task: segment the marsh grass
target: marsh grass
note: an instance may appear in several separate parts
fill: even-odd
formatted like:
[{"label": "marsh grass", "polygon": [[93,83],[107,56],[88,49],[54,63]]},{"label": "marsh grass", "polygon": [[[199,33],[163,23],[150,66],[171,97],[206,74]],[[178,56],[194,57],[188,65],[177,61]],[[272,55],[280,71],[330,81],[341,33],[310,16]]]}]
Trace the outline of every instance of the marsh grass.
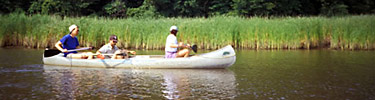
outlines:
[{"label": "marsh grass", "polygon": [[135,18],[117,19],[98,17],[65,17],[41,15],[7,14],[9,15],[0,15],[0,22],[2,23],[0,29],[0,42],[2,46],[22,46],[32,48],[36,48],[53,47],[56,42],[63,36],[68,34],[68,27],[73,24],[80,26],[80,32],[78,38],[80,42],[81,46],[91,46],[100,47],[109,41],[108,37],[113,34],[117,35],[119,38],[118,46],[123,48],[146,49],[163,49],[167,35],[169,34],[169,26],[176,25],[179,27],[178,40],[192,44],[197,44],[200,49],[216,49],[230,44],[236,48],[251,49],[308,49],[321,48],[344,49],[375,49],[375,15],[366,15],[339,17],[279,17],[270,19],[261,17],[244,18],[240,17],[228,17],[220,16],[208,18],[183,18],[139,19]]}]

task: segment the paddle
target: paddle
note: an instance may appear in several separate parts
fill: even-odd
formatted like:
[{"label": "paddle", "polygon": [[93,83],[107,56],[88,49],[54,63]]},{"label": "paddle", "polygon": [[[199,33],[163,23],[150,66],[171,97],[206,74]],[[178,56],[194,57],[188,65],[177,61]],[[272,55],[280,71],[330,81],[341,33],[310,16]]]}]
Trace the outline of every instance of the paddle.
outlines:
[{"label": "paddle", "polygon": [[[115,54],[92,54],[98,58],[103,59],[105,59],[105,55],[110,55],[111,56]],[[120,54],[125,54],[123,53],[122,53]],[[132,55],[137,55],[135,54],[134,54]],[[130,54],[132,54],[131,52]],[[128,55],[128,54],[127,53],[127,55]]]},{"label": "paddle", "polygon": [[195,44],[191,46],[191,48],[196,54],[197,52],[197,44],[196,46]]},{"label": "paddle", "polygon": [[[50,50],[46,49],[44,52],[44,57],[50,57],[58,54],[62,52],[59,50],[54,49]],[[90,47],[85,47],[87,48],[82,48],[70,50],[66,50],[69,52],[75,51],[88,50],[92,48]]]}]

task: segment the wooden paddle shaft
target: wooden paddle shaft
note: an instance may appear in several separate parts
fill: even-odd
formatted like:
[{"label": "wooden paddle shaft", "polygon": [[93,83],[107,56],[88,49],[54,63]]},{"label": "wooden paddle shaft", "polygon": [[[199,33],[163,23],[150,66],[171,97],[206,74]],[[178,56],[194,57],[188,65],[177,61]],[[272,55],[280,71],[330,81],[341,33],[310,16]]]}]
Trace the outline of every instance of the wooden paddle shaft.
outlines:
[{"label": "wooden paddle shaft", "polygon": [[95,55],[115,55],[113,54],[92,54]]}]

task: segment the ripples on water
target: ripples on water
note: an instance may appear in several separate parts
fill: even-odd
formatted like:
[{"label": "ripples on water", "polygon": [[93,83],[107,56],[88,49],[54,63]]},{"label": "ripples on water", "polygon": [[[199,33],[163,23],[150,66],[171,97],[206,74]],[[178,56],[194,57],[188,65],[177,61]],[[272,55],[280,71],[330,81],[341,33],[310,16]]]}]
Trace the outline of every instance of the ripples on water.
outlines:
[{"label": "ripples on water", "polygon": [[[333,100],[371,100],[375,99],[375,66],[375,51],[336,51],[332,50],[290,51],[257,51],[253,50],[247,51],[237,51],[237,60],[235,64],[228,69],[124,69],[102,68],[88,68],[56,66],[42,65],[41,58],[42,50],[12,49],[8,50],[0,49],[0,55],[7,56],[0,58],[0,100],[28,99],[131,99],[243,99],[251,99],[300,100],[307,99],[320,100],[324,99]],[[155,53],[151,52],[151,54],[163,54],[162,50]]]},{"label": "ripples on water", "polygon": [[237,59],[247,59],[245,60],[238,60],[234,66],[233,71],[236,75],[238,94],[236,98],[272,99],[294,99],[298,100],[303,99],[315,99],[322,100],[326,99],[331,100],[331,99],[362,100],[370,100],[375,99],[375,69],[374,65],[375,53],[374,51],[346,51],[324,50],[291,51],[285,50],[277,50],[275,51],[271,50],[269,51],[241,51],[237,52]]},{"label": "ripples on water", "polygon": [[[27,69],[13,69],[3,70],[3,73],[16,73],[24,75],[25,78],[30,78],[32,79],[7,79],[10,84],[2,84],[1,89],[4,89],[2,96],[7,95],[8,99],[15,97],[18,98],[29,98],[62,99],[148,99],[206,99],[232,99],[236,96],[235,78],[233,73],[226,69],[201,70],[191,69],[114,69],[92,68],[82,68],[40,65],[32,65],[35,66],[41,66],[39,67],[30,67]],[[11,78],[13,76],[7,76],[7,78]],[[13,78],[20,78],[19,76]]]}]

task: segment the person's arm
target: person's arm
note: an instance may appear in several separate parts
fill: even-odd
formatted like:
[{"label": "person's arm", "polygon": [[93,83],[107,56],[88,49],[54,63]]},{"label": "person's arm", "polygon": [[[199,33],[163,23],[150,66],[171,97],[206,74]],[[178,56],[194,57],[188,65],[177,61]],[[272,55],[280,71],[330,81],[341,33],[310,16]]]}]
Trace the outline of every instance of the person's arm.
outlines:
[{"label": "person's arm", "polygon": [[62,52],[68,52],[67,49],[63,49],[61,45],[63,44],[59,41],[55,44],[55,47]]},{"label": "person's arm", "polygon": [[111,58],[112,59],[116,59],[116,55],[118,54],[113,54]]},{"label": "person's arm", "polygon": [[103,53],[106,53],[107,52],[106,47],[106,45],[102,46],[99,50],[98,49],[96,53],[98,58],[103,59],[105,59],[105,56],[101,54]]},{"label": "person's arm", "polygon": [[185,45],[183,42],[180,42],[179,44],[179,48],[180,47],[186,48],[191,46],[188,44]]},{"label": "person's arm", "polygon": [[135,55],[136,55],[136,52],[134,51],[127,51],[127,52],[132,54]]},{"label": "person's arm", "polygon": [[95,53],[97,54],[101,54],[101,52],[99,50]]},{"label": "person's arm", "polygon": [[121,50],[119,50],[115,51],[116,52],[112,55],[111,59],[116,59],[117,54],[121,54]]},{"label": "person's arm", "polygon": [[62,52],[68,52],[68,50],[67,49],[63,49],[62,46],[62,44],[66,42],[67,38],[67,36],[65,36],[61,38],[55,45],[56,48]]},{"label": "person's arm", "polygon": [[177,45],[173,44],[171,42],[170,47],[175,48],[184,47],[182,48],[190,47],[190,45],[189,44],[185,45],[184,46],[183,42],[181,42]]},{"label": "person's arm", "polygon": [[170,34],[169,37],[168,35],[166,42],[167,40],[167,46],[169,46],[171,48],[177,48],[180,46],[178,44],[174,44],[178,41],[177,40],[176,38],[171,36]]},{"label": "person's arm", "polygon": [[104,57],[101,52],[98,50],[96,53],[96,57],[101,59],[105,59],[105,55]]},{"label": "person's arm", "polygon": [[177,45],[173,43],[170,43],[170,47],[173,48],[175,48],[184,47],[184,46],[183,42],[178,43]]}]

